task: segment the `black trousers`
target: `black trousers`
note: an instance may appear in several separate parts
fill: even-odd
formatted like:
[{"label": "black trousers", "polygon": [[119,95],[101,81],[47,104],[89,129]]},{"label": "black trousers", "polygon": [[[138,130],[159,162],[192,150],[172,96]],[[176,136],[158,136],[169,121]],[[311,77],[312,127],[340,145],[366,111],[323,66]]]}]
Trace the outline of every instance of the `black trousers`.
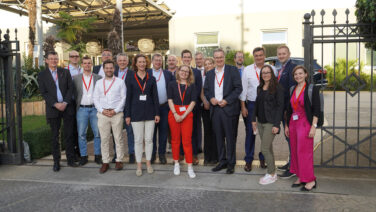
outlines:
[{"label": "black trousers", "polygon": [[228,116],[224,110],[218,106],[214,106],[213,109],[212,120],[212,124],[214,132],[217,145],[219,161],[220,164],[226,164],[230,166],[235,166],[236,162],[236,145],[235,132],[237,129],[236,123],[240,116]]},{"label": "black trousers", "polygon": [[73,121],[73,130],[72,128],[73,135],[74,147],[74,151],[76,155],[80,156],[80,151],[78,141],[78,130],[77,126],[76,111],[76,104],[74,100],[73,103],[74,101],[73,106],[74,110]]},{"label": "black trousers", "polygon": [[64,128],[64,136],[65,148],[67,160],[69,162],[73,162],[74,160],[74,156],[75,152],[74,147],[74,140],[73,131],[74,119],[73,115],[67,113],[69,112],[60,112],[58,117],[56,118],[48,118],[47,121],[50,126],[52,134],[52,152],[53,158],[55,162],[59,162],[61,158],[60,148],[59,137],[59,131],[61,127],[61,121],[63,118]]},{"label": "black trousers", "polygon": [[215,137],[212,126],[212,122],[210,116],[210,110],[207,110],[203,109],[202,112],[202,117],[204,129],[204,160],[209,162],[214,160],[218,161],[218,153],[217,146],[216,142]]},{"label": "black trousers", "polygon": [[201,115],[202,111],[201,110],[201,106],[195,106],[192,112],[193,112],[193,121],[192,140],[192,152],[194,156],[197,156],[200,149],[202,149],[201,145],[200,147],[202,137],[201,120]]}]

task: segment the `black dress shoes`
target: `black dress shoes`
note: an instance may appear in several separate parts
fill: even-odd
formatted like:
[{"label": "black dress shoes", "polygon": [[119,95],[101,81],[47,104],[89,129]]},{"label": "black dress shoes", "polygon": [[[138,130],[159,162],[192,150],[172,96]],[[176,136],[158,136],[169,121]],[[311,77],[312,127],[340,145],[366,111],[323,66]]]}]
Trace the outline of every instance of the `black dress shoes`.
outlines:
[{"label": "black dress shoes", "polygon": [[88,156],[82,156],[79,163],[80,166],[83,166],[88,163]]},{"label": "black dress shoes", "polygon": [[233,174],[234,172],[234,166],[228,166],[227,171],[226,169],[226,174]]},{"label": "black dress shoes", "polygon": [[134,164],[135,162],[135,155],[133,154],[129,154],[129,162],[130,164]]},{"label": "black dress shoes", "polygon": [[227,168],[227,164],[219,164],[211,170],[214,172],[215,172],[219,171],[223,169],[226,169]]},{"label": "black dress shoes", "polygon": [[303,186],[307,183],[302,183],[304,182],[300,183],[294,183],[290,186],[293,188],[296,188],[302,186]]},{"label": "black dress shoes", "polygon": [[68,161],[67,164],[69,167],[78,167],[79,165],[73,161]]},{"label": "black dress shoes", "polygon": [[248,164],[248,161],[244,167],[244,169],[246,172],[250,172],[252,169],[252,161],[250,162]]},{"label": "black dress shoes", "polygon": [[95,163],[99,165],[102,164],[102,156],[100,155],[95,155]]},{"label": "black dress shoes", "polygon": [[58,172],[60,169],[60,163],[58,162],[54,162],[53,169],[54,172]]},{"label": "black dress shoes", "polygon": [[153,163],[154,165],[154,163],[156,159],[156,155],[154,154],[153,153],[150,161],[152,165]]},{"label": "black dress shoes", "polygon": [[160,155],[159,158],[160,163],[162,164],[166,164],[167,162],[166,156],[164,155]]}]

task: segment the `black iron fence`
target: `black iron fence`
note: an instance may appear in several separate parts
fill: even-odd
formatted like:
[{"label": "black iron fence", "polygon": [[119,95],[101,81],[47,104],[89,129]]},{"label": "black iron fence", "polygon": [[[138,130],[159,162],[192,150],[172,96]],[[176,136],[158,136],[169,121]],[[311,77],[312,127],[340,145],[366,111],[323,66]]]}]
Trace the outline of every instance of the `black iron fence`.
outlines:
[{"label": "black iron fence", "polygon": [[21,92],[21,71],[19,47],[19,42],[17,39],[17,30],[15,30],[15,41],[10,41],[10,33],[8,29],[1,40],[2,32],[0,29],[0,105],[1,109],[0,114],[0,164],[21,164],[23,160],[22,135],[22,129]]},{"label": "black iron fence", "polygon": [[[304,15],[304,37],[303,41],[305,65],[312,73],[314,69],[313,64],[314,59],[320,61],[322,65],[330,63],[332,66],[332,72],[328,73],[322,72],[320,77],[330,77],[332,80],[332,86],[321,85],[321,91],[325,100],[325,123],[320,132],[320,140],[315,147],[314,157],[316,166],[329,167],[360,168],[376,168],[376,105],[374,102],[376,96],[374,91],[376,87],[374,74],[375,70],[374,51],[365,49],[364,42],[376,42],[376,23],[371,24],[367,23],[350,23],[349,19],[350,11],[347,9],[340,17],[346,17],[343,23],[338,23],[338,14],[337,10],[333,10],[331,14],[327,14],[323,9],[317,19],[315,11]],[[363,62],[366,58],[366,52],[368,51],[371,60],[365,66]],[[354,54],[357,65],[350,69],[349,62],[354,59]],[[341,58],[346,64],[340,67],[338,63]],[[342,82],[338,82],[339,74],[344,74]],[[330,23],[325,23],[328,19]]]}]

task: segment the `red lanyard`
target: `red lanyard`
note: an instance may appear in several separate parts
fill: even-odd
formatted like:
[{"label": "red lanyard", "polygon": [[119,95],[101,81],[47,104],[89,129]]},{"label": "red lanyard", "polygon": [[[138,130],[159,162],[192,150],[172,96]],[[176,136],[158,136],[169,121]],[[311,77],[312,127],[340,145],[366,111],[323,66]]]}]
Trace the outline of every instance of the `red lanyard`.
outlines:
[{"label": "red lanyard", "polygon": [[87,91],[88,93],[91,85],[92,79],[92,75],[91,75],[89,83],[89,86],[87,86],[84,78],[84,75],[82,75],[82,80]]},{"label": "red lanyard", "polygon": [[221,85],[223,81],[224,77],[224,72],[222,76],[220,83],[218,80],[217,75],[216,73],[216,80],[219,87],[221,87]]},{"label": "red lanyard", "polygon": [[113,77],[113,79],[108,89],[106,91],[105,84],[105,79],[103,79],[104,94],[105,95],[108,93],[114,83],[116,79],[116,77]]},{"label": "red lanyard", "polygon": [[[122,79],[123,81],[126,75],[128,70],[127,71],[123,71],[125,72],[123,76],[122,75]],[[119,71],[120,73],[120,68]]]},{"label": "red lanyard", "polygon": [[148,78],[148,73],[146,73],[146,80],[142,88],[140,81],[139,83],[139,81],[137,75],[136,77],[136,73],[135,72],[134,76],[142,92],[143,95],[147,82]]},{"label": "red lanyard", "polygon": [[160,70],[160,74],[159,75],[158,80],[155,81],[158,82],[159,82],[161,78],[162,74],[162,72],[164,71]]},{"label": "red lanyard", "polygon": [[259,74],[257,72],[257,68],[256,64],[254,64],[254,68],[258,81],[260,82]]},{"label": "red lanyard", "polygon": [[279,81],[286,66],[286,65],[287,64],[283,65],[281,70],[279,71],[278,76],[278,81]]},{"label": "red lanyard", "polygon": [[297,98],[296,97],[296,86],[294,90],[295,98],[293,96],[292,102],[293,100],[293,105],[294,111],[297,111],[299,99],[301,95],[304,91],[306,86],[306,82],[305,84],[301,90]]},{"label": "red lanyard", "polygon": [[58,80],[58,75],[57,70],[55,71],[52,71],[53,74],[55,72],[56,74],[56,76],[54,80],[55,83],[55,85]]},{"label": "red lanyard", "polygon": [[181,95],[180,83],[178,83],[178,87],[180,98],[183,106],[184,104],[184,102],[185,94],[187,90],[187,83],[185,86],[185,90],[182,96],[182,93]]}]

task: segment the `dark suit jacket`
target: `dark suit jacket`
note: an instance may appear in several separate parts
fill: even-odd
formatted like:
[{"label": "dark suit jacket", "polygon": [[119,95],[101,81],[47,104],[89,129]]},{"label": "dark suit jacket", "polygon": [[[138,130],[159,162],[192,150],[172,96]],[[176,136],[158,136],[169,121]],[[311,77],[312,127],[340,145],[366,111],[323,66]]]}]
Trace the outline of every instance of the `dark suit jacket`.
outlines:
[{"label": "dark suit jacket", "polygon": [[[58,118],[60,110],[55,109],[54,104],[58,102],[57,96],[56,85],[54,80],[48,67],[43,71],[38,74],[38,80],[39,88],[40,92],[44,99],[46,103],[46,118]],[[57,71],[59,86],[61,93],[63,97],[63,101],[68,104],[66,108],[65,112],[72,115],[74,114],[74,110],[72,102],[73,90],[72,78],[68,70],[58,67]]]},{"label": "dark suit jacket", "polygon": [[284,90],[284,99],[285,101],[284,110],[286,110],[288,106],[289,98],[290,87],[291,87],[297,84],[293,78],[292,73],[293,70],[297,65],[292,62],[292,60],[289,60],[287,63],[285,68],[279,81],[279,85],[280,84],[283,86]]},{"label": "dark suit jacket", "polygon": [[[238,98],[242,91],[242,86],[241,79],[236,67],[228,65],[225,65],[224,73],[223,88],[223,99],[227,101],[227,105],[223,109],[228,116],[235,116],[239,114],[238,109],[239,111],[239,100]],[[215,68],[207,73],[204,86],[204,94],[206,98],[210,101],[211,98],[215,98],[215,83],[217,83],[215,80]],[[211,114],[213,109],[211,105]],[[218,107],[220,106],[215,106]]]},{"label": "dark suit jacket", "polygon": [[202,85],[202,78],[201,71],[199,69],[193,68],[192,67],[193,74],[194,72],[195,82],[195,86],[197,95],[196,99],[197,98],[195,107],[200,107],[201,103],[202,102],[200,97],[201,93]]},{"label": "dark suit jacket", "polygon": [[[167,95],[168,84],[172,81],[176,80],[172,74],[172,73],[166,70],[163,70],[163,74],[165,79],[166,89],[166,93]],[[149,74],[149,76],[153,76],[153,71],[154,70],[150,69],[147,71]]]},{"label": "dark suit jacket", "polygon": [[[313,87],[312,96],[312,105],[311,103],[308,96],[308,88],[309,84],[307,83],[304,93],[304,106],[307,119],[310,125],[312,124],[313,116],[319,117],[321,112],[320,109],[320,88],[319,86],[315,86]],[[288,126],[292,115],[293,110],[291,104],[290,100],[292,95],[291,95],[288,102],[289,104],[286,115],[287,117],[286,123]]]},{"label": "dark suit jacket", "polygon": [[[93,67],[93,73],[98,74],[102,65],[101,63],[101,65],[97,65]],[[118,70],[119,69],[117,65],[115,65],[115,70]]]},{"label": "dark suit jacket", "polygon": [[[267,92],[264,97],[264,107],[265,117],[268,123],[272,123],[274,127],[280,128],[280,123],[281,123],[284,106],[284,91],[283,87],[279,84],[278,83],[276,91],[274,94]],[[252,122],[255,122],[259,110],[258,103],[260,101],[259,94],[262,90],[262,87],[259,86],[257,89],[257,94],[255,108],[253,111],[252,118]]]},{"label": "dark suit jacket", "polygon": [[[73,77],[73,91],[74,97],[76,101],[76,111],[80,110],[79,109],[82,98],[83,91],[82,88],[83,81],[82,80],[83,73],[82,73]],[[97,81],[103,77],[99,76],[101,75],[93,74],[93,77],[91,86],[93,86],[93,94],[94,92],[95,85]]]}]

